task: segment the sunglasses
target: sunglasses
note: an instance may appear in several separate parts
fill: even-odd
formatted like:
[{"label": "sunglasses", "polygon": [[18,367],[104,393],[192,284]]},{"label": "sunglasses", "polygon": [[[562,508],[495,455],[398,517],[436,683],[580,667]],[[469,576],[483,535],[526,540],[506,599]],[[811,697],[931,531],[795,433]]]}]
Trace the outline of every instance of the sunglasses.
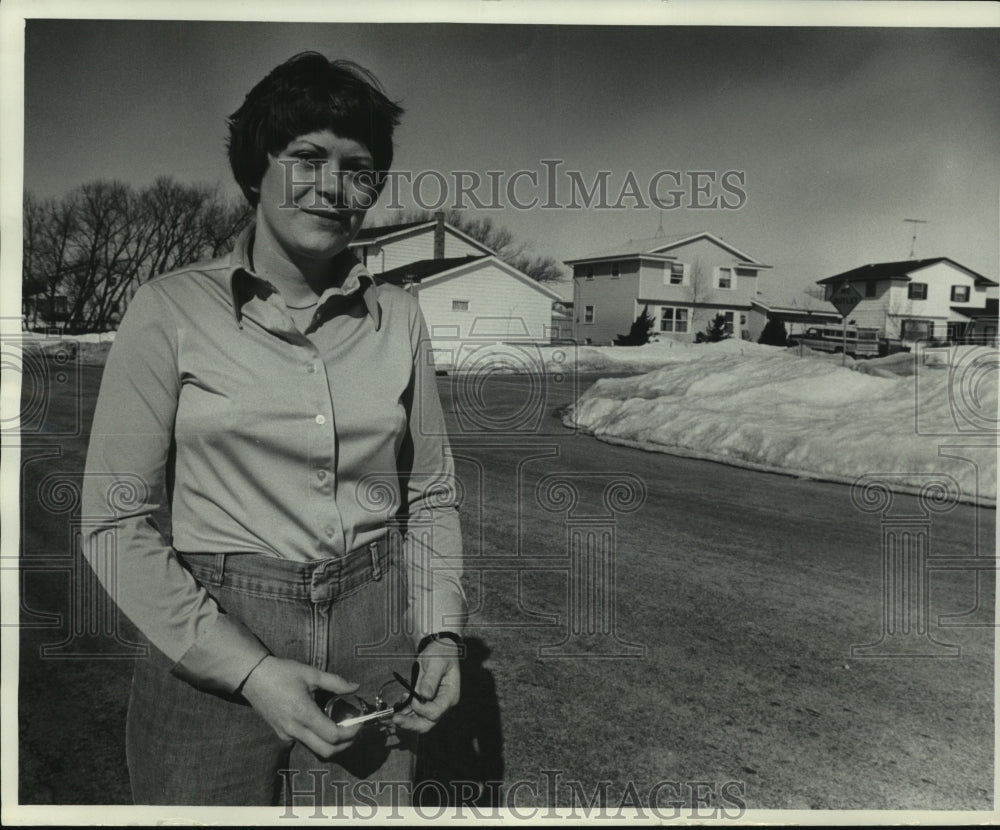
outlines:
[{"label": "sunglasses", "polygon": [[330,698],[323,707],[325,714],[339,726],[345,727],[383,721],[406,708],[415,699],[422,703],[427,703],[428,699],[416,691],[415,686],[419,672],[419,664],[415,661],[412,665],[409,683],[398,672],[393,672],[393,678],[381,686],[371,703],[356,695],[343,695]]}]

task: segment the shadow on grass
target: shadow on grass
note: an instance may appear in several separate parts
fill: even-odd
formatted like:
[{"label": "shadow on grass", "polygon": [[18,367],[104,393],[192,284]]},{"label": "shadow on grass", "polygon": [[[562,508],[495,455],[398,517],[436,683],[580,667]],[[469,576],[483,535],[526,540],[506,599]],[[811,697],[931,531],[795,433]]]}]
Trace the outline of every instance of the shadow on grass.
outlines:
[{"label": "shadow on grass", "polygon": [[493,675],[483,664],[492,652],[483,640],[474,637],[465,639],[466,655],[461,668],[461,702],[443,717],[436,727],[422,738],[414,794],[415,801],[424,806],[456,806],[460,805],[495,806],[504,772],[503,735],[495,681]]}]

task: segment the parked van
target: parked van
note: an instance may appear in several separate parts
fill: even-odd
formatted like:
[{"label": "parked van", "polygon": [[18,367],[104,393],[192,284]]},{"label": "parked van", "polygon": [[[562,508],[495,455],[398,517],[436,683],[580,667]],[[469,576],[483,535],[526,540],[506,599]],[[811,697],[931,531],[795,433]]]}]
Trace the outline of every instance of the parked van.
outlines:
[{"label": "parked van", "polygon": [[[809,327],[804,334],[791,336],[788,345],[801,345],[814,350],[838,353],[844,350],[844,330],[842,326]],[[846,330],[846,353],[852,357],[867,358],[879,356],[879,345],[878,330],[874,328],[860,328],[849,325]]]}]

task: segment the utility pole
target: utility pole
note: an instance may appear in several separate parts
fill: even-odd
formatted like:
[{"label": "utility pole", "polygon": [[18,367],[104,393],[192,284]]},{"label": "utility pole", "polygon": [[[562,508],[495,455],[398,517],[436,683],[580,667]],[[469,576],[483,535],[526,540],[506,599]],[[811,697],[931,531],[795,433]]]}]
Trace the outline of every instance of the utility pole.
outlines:
[{"label": "utility pole", "polygon": [[925,224],[929,222],[927,220],[907,218],[902,221],[913,224],[913,233],[908,258],[912,260],[915,254],[915,248],[917,236],[917,224]]}]

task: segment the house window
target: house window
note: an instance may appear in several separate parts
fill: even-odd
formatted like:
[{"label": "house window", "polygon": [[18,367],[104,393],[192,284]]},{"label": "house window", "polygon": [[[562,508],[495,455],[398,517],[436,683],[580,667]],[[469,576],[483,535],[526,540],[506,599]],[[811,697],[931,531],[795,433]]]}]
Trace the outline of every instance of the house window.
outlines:
[{"label": "house window", "polygon": [[683,284],[685,267],[683,263],[674,262],[670,264],[669,280],[669,284],[674,285],[678,285]]},{"label": "house window", "polygon": [[905,319],[901,321],[900,330],[901,338],[905,340],[912,340],[925,339],[931,337],[931,321],[925,320]]},{"label": "house window", "polygon": [[717,287],[721,289],[729,289],[733,288],[733,278],[732,269],[727,267],[719,267],[718,272]]},{"label": "house window", "polygon": [[689,309],[685,308],[679,308],[668,306],[662,306],[660,312],[660,332],[685,333],[688,331],[688,321]]},{"label": "house window", "polygon": [[969,302],[970,291],[969,286],[953,285],[951,288],[951,302]]},{"label": "house window", "polygon": [[875,297],[877,284],[875,280],[870,280],[865,282],[865,292],[864,296],[868,298]]},{"label": "house window", "polygon": [[465,300],[452,300],[452,311],[458,311],[463,312],[469,310],[469,301]]},{"label": "house window", "polygon": [[908,299],[913,300],[926,300],[927,296],[927,283],[916,283],[914,282],[909,284],[908,289]]},{"label": "house window", "polygon": [[620,278],[620,268],[619,263],[616,262],[611,264],[611,278]]},{"label": "house window", "polygon": [[735,315],[733,311],[724,311],[725,323],[725,330],[727,334],[732,335],[734,331],[734,323]]},{"label": "house window", "polygon": [[594,276],[594,271],[593,266],[587,266],[585,270],[585,280],[593,280]]},{"label": "house window", "polygon": [[595,305],[585,305],[584,310],[584,324],[593,324],[595,321]]},{"label": "house window", "polygon": [[753,269],[736,267],[735,272],[737,277],[757,277],[757,272]]}]

